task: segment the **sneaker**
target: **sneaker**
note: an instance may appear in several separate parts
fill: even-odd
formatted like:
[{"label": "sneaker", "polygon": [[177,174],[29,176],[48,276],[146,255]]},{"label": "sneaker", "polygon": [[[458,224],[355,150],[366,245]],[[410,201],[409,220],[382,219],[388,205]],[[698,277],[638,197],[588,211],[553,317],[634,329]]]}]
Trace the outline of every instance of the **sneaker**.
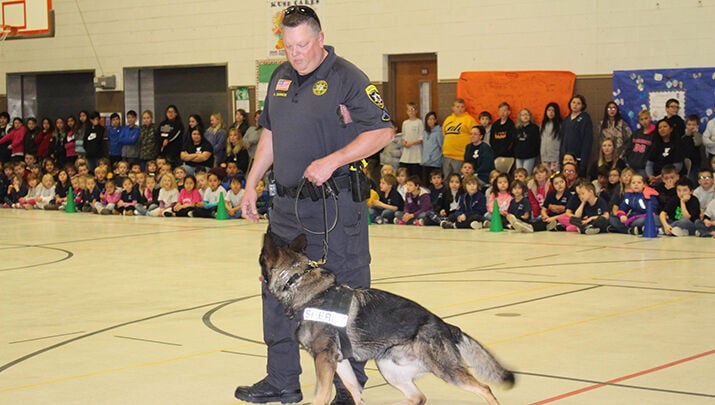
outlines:
[{"label": "sneaker", "polygon": [[517,221],[511,224],[514,230],[521,233],[533,233],[534,231],[533,226],[530,224],[517,220]]},{"label": "sneaker", "polygon": [[672,227],[671,232],[672,235],[678,237],[689,236],[689,232],[686,230],[682,228],[678,227]]},{"label": "sneaker", "polygon": [[440,222],[440,224],[441,228],[446,229],[453,229],[456,227],[454,223],[446,220],[444,220]]},{"label": "sneaker", "polygon": [[379,216],[375,218],[373,222],[375,224],[383,224],[384,222],[384,218]]},{"label": "sneaker", "polygon": [[192,209],[191,212],[190,210],[187,214],[188,217],[194,217],[194,213]]},{"label": "sneaker", "polygon": [[404,225],[405,223],[404,221],[399,219],[395,219],[394,223],[400,225]]},{"label": "sneaker", "polygon": [[485,220],[483,223],[483,228],[490,228],[491,222],[489,220]]},{"label": "sneaker", "polygon": [[173,217],[174,215],[174,213],[173,212],[169,210],[165,210],[162,214],[162,216],[167,217]]},{"label": "sneaker", "polygon": [[470,223],[470,227],[473,229],[478,230],[483,228],[483,226],[481,222],[479,221],[473,221]]},{"label": "sneaker", "polygon": [[606,232],[609,233],[619,233],[617,229],[613,226],[612,225],[608,225],[606,229]]},{"label": "sneaker", "polygon": [[103,208],[100,212],[101,215],[110,215],[112,214],[112,210],[105,208]]},{"label": "sneaker", "polygon": [[632,235],[636,235],[636,236],[641,234],[641,231],[639,226],[634,226],[630,228],[629,229],[628,233]]},{"label": "sneaker", "polygon": [[351,395],[347,389],[340,387],[336,387],[336,394],[334,398],[329,405],[356,405]]},{"label": "sneaker", "polygon": [[418,219],[414,221],[413,225],[418,226],[424,226],[424,219]]},{"label": "sneaker", "polygon": [[513,228],[514,226],[514,224],[518,222],[518,219],[512,214],[507,214],[506,218],[510,225],[512,225]]},{"label": "sneaker", "polygon": [[558,221],[554,220],[555,221],[551,221],[547,222],[546,226],[546,230],[548,231],[552,231],[556,230],[558,225]]},{"label": "sneaker", "polygon": [[582,233],[588,235],[600,234],[600,229],[591,225],[586,225],[585,227],[581,229]]},{"label": "sneaker", "polygon": [[302,401],[303,397],[300,389],[294,390],[281,390],[275,387],[264,379],[251,386],[240,386],[236,388],[234,395],[237,399],[251,403],[259,403],[280,402],[284,404],[289,403],[296,403]]},{"label": "sneaker", "polygon": [[125,216],[132,216],[134,215],[134,211],[132,210],[125,210],[124,213]]}]

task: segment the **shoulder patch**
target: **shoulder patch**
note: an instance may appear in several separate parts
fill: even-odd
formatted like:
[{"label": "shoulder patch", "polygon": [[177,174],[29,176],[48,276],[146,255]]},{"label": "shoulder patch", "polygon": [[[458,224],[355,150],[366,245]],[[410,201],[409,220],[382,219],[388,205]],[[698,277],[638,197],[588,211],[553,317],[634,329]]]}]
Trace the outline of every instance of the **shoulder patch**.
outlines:
[{"label": "shoulder patch", "polygon": [[279,79],[276,85],[275,90],[278,91],[287,91],[289,88],[292,81],[287,79]]},{"label": "shoulder patch", "polygon": [[377,86],[375,86],[371,84],[366,87],[365,91],[368,97],[378,108],[383,109],[384,109],[384,102],[376,87]]}]

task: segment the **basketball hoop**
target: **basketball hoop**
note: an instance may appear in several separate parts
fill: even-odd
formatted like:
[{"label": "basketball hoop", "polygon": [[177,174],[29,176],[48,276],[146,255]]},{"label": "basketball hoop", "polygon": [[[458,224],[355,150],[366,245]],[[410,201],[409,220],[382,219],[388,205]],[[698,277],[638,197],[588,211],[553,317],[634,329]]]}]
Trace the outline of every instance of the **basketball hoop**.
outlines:
[{"label": "basketball hoop", "polygon": [[7,25],[3,25],[2,28],[2,32],[0,35],[0,42],[1,42],[5,40],[9,37],[13,37],[17,35],[18,31],[18,27]]}]

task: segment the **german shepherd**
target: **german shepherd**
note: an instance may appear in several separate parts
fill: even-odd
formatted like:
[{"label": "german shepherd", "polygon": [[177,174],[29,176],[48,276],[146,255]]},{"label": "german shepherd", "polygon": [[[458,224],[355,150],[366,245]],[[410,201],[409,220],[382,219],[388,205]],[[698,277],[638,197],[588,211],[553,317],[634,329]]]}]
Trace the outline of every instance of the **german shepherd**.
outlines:
[{"label": "german shepherd", "polygon": [[[457,327],[447,323],[415,302],[388,292],[370,288],[353,288],[336,284],[335,275],[328,270],[315,266],[304,253],[307,242],[305,235],[300,235],[286,246],[279,246],[270,235],[266,233],[260,259],[262,278],[271,293],[285,306],[288,316],[296,316],[299,321],[296,336],[301,345],[313,356],[317,375],[315,405],[328,404],[334,375],[336,371],[357,405],[362,403],[361,388],[347,358],[351,357],[358,361],[374,359],[380,372],[387,382],[402,392],[407,397],[401,404],[425,404],[426,398],[413,382],[414,378],[429,372],[446,381],[481,396],[490,404],[499,404],[489,387],[479,382],[469,371],[467,364],[473,368],[482,378],[511,387],[514,383],[514,373],[502,367],[484,347]],[[329,295],[339,290],[346,305],[343,313],[324,308]]]}]

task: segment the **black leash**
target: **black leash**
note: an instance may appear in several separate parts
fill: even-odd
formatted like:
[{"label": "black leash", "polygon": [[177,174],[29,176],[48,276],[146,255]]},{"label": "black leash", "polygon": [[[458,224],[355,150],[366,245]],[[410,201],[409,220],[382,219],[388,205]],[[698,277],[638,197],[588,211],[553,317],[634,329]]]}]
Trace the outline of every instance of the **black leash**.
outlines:
[{"label": "black leash", "polygon": [[[306,186],[307,180],[306,178],[302,178],[297,190],[294,205],[295,214],[299,224],[303,229],[305,231],[314,235],[323,235],[323,253],[321,259],[317,261],[310,260],[310,265],[313,269],[319,267],[325,264],[327,260],[328,250],[328,233],[336,227],[338,220],[338,203],[336,191],[331,188],[328,182],[325,183],[319,187],[322,193],[323,209],[324,228],[323,232],[316,231],[309,229],[302,223],[298,209],[298,201],[299,201],[302,189]],[[328,220],[326,188],[327,190],[327,194],[331,196],[334,202],[335,208],[335,217],[334,221],[330,227],[328,227]]]}]

